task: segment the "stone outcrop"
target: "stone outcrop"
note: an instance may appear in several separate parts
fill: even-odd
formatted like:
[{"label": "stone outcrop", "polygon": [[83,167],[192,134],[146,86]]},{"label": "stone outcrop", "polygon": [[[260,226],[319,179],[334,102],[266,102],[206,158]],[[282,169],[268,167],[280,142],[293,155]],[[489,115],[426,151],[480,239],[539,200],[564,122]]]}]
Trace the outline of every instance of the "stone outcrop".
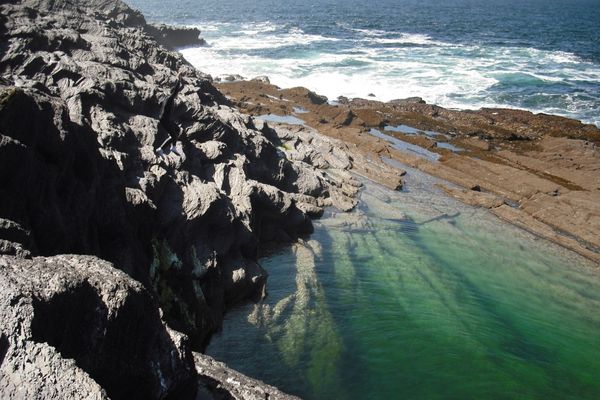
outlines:
[{"label": "stone outcrop", "polygon": [[0,257],[0,312],[3,347],[0,365],[0,394],[2,398],[51,399],[159,398],[184,386],[193,385],[196,378],[191,353],[185,336],[170,329],[163,322],[158,308],[151,294],[140,284],[108,263],[95,257],[62,255],[64,256],[27,258]]},{"label": "stone outcrop", "polygon": [[29,259],[4,256],[0,258],[0,314],[3,323],[0,327],[0,394],[3,399],[148,399],[152,398],[203,399],[296,399],[263,382],[247,377],[202,354],[192,353],[186,336],[171,329],[166,324],[151,292],[109,263],[92,256],[62,255]]},{"label": "stone outcrop", "polygon": [[[189,338],[189,349],[201,350],[210,336],[220,325],[226,308],[237,302],[264,297],[267,274],[256,261],[263,245],[281,245],[313,231],[310,218],[321,215],[328,205],[350,211],[359,185],[344,169],[350,161],[338,144],[314,148],[295,132],[279,133],[266,124],[236,111],[208,79],[155,40],[142,15],[117,0],[24,0],[0,5],[0,250],[3,267],[23,283],[5,282],[13,296],[0,291],[6,314],[19,315],[18,291],[27,290],[22,318],[3,329],[0,341],[3,366],[18,374],[1,376],[1,397],[19,398],[18,383],[31,385],[31,398],[103,398],[160,398],[177,393],[184,382],[195,374],[183,334]],[[161,106],[179,79],[182,85],[173,106],[172,123],[179,134],[176,149],[163,157],[156,154]],[[87,383],[76,391],[52,384],[62,374]],[[138,357],[128,365],[104,348],[124,346],[122,356]],[[26,364],[37,354],[43,354],[47,367]],[[68,327],[50,320],[60,314],[69,314]],[[112,264],[83,256],[53,257],[58,254],[91,254]],[[122,338],[126,329],[132,329],[132,339]],[[292,153],[286,149],[286,142],[296,143]],[[131,391],[133,383],[143,389],[137,394]],[[32,331],[16,332],[28,323]]]},{"label": "stone outcrop", "polygon": [[149,24],[145,26],[146,33],[147,32],[157,40],[157,42],[170,49],[174,49],[191,46],[199,46],[206,45],[206,41],[200,37],[201,32],[198,28],[190,27],[175,27],[162,24]]},{"label": "stone outcrop", "polygon": [[212,357],[198,353],[194,353],[195,364],[201,386],[215,398],[219,398],[237,400],[260,400],[264,399],[281,400],[298,400],[298,397],[289,395],[282,392],[273,386],[267,385],[262,382],[248,377],[228,367],[223,363],[216,361]]}]

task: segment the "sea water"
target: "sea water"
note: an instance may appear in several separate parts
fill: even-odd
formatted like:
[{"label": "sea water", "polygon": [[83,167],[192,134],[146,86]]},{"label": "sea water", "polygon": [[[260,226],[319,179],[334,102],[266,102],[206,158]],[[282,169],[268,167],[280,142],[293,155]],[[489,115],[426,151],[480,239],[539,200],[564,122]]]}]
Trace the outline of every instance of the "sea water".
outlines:
[{"label": "sea water", "polygon": [[208,43],[205,47],[181,49],[183,55],[200,70],[213,75],[240,74],[248,78],[267,74],[273,83],[283,87],[304,86],[334,99],[341,95],[366,98],[370,93],[382,100],[420,96],[430,103],[456,108],[476,108],[487,106],[518,108],[567,116],[600,125],[600,0],[505,0],[489,1],[467,0],[372,0],[368,2],[356,0],[127,0],[131,5],[142,10],[151,21],[199,27]]},{"label": "sea water", "polygon": [[260,303],[243,305],[227,313],[222,332],[214,336],[206,352],[236,369],[308,399],[600,399],[600,268],[579,256],[499,220],[486,210],[460,204],[432,186],[437,180],[410,168],[404,192],[394,192],[366,181],[359,209],[349,214],[331,212],[315,223],[315,233],[307,240],[260,260],[268,274],[268,297]]}]

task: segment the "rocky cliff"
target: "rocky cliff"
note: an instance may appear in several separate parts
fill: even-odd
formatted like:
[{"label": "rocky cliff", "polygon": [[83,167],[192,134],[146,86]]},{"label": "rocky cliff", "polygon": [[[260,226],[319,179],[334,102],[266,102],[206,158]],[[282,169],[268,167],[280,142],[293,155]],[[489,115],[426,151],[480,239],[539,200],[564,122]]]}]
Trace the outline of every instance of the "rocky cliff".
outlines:
[{"label": "rocky cliff", "polygon": [[[2,318],[0,349],[0,397],[17,398],[162,398],[187,393],[196,375],[191,349],[200,350],[220,324],[226,308],[237,302],[264,297],[267,274],[256,261],[261,247],[267,243],[286,243],[313,230],[310,218],[321,215],[324,206],[335,205],[346,210],[353,208],[358,184],[344,171],[352,160],[331,141],[314,149],[311,143],[322,139],[296,137],[292,131],[283,134],[235,110],[207,78],[156,41],[156,28],[149,28],[142,15],[117,0],[22,0],[0,5],[0,250]],[[162,157],[155,153],[161,107],[178,80],[183,84],[174,101],[171,122],[180,134],[175,150]],[[292,157],[283,140],[295,143]]]}]

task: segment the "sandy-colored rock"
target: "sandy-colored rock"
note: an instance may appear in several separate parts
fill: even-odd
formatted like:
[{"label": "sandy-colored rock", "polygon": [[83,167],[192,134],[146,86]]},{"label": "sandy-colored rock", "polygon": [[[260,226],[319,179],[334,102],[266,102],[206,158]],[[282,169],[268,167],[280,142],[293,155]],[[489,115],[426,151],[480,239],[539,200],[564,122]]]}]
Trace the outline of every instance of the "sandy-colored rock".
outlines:
[{"label": "sandy-colored rock", "polygon": [[[464,187],[464,191],[451,190],[452,195],[468,203],[495,209],[504,209],[500,202],[508,202],[513,208],[522,205],[518,225],[524,226],[531,222],[537,232],[547,232],[541,236],[562,244],[563,235],[570,248],[594,259],[593,251],[597,251],[600,240],[600,229],[595,222],[598,205],[594,201],[600,189],[600,156],[596,146],[600,143],[600,131],[597,127],[561,117],[510,109],[451,110],[425,103],[419,99],[384,103],[370,99],[354,99],[340,98],[336,104],[315,104],[307,100],[306,91],[298,88],[284,90],[272,85],[247,82],[238,82],[218,86],[246,112],[272,113],[292,115],[296,106],[308,111],[300,115],[306,124],[320,133],[340,140],[348,146],[347,154],[352,154],[351,165],[346,168],[391,187],[401,174],[388,169],[376,167],[381,159],[393,160],[424,171]],[[378,128],[391,137],[438,155],[436,159],[430,159],[414,152],[397,148],[389,141],[370,135],[369,128]],[[399,125],[409,126],[408,132],[382,130],[384,126],[393,128]],[[440,142],[457,146],[459,151],[448,149]],[[468,189],[477,187],[485,192],[479,194]],[[287,101],[277,100],[280,93]],[[270,96],[268,102],[261,101],[266,95]]]}]

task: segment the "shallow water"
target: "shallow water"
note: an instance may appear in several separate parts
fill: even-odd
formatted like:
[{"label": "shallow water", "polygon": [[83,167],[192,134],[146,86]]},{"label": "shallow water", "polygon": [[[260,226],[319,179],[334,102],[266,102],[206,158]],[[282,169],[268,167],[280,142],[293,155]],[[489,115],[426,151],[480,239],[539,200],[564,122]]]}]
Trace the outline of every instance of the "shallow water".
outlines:
[{"label": "shallow water", "polygon": [[305,125],[305,121],[296,117],[292,116],[281,115],[273,114],[265,114],[254,117],[267,122],[280,123],[288,124],[293,125]]},{"label": "shallow water", "polygon": [[600,270],[581,257],[498,220],[486,211],[460,204],[433,187],[436,179],[409,168],[405,192],[393,192],[367,181],[359,210],[349,214],[331,212],[315,224],[315,231],[310,240],[261,260],[269,273],[268,296],[261,304],[240,307],[227,314],[222,334],[214,337],[207,352],[237,369],[306,398],[383,399],[395,398],[424,399],[600,399]]},{"label": "shallow water", "polygon": [[446,142],[436,142],[436,146],[440,148],[443,148],[449,150],[453,152],[459,152],[464,151],[464,149],[451,144]]},{"label": "shallow water", "polygon": [[437,161],[440,157],[440,155],[434,152],[432,152],[420,146],[409,143],[394,137],[386,134],[377,129],[372,128],[369,132],[372,135],[385,140],[391,144],[395,149],[399,150],[423,157],[429,160],[433,161]]},{"label": "shallow water", "polygon": [[435,138],[441,136],[449,139],[449,136],[440,132],[433,131],[429,130],[421,130],[405,124],[393,126],[385,126],[383,130],[388,131],[397,132],[410,135],[420,135],[422,134],[431,138]]}]

